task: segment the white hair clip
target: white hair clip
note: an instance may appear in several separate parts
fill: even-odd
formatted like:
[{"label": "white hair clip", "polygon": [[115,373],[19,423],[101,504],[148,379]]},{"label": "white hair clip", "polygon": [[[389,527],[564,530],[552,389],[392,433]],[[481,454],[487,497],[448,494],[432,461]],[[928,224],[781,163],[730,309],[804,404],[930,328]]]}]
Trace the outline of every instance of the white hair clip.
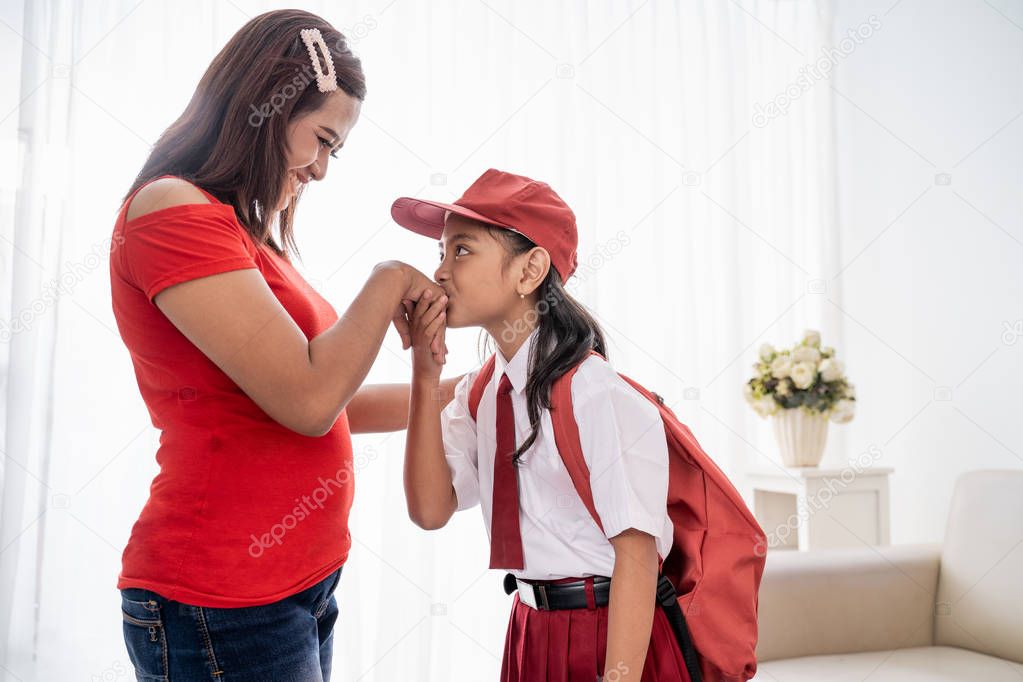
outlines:
[{"label": "white hair clip", "polygon": [[[316,76],[319,92],[326,92],[336,90],[338,86],[332,57],[318,28],[301,29],[301,38],[305,42]],[[320,48],[324,62],[327,66],[327,74],[323,73],[315,48],[317,44]]]}]

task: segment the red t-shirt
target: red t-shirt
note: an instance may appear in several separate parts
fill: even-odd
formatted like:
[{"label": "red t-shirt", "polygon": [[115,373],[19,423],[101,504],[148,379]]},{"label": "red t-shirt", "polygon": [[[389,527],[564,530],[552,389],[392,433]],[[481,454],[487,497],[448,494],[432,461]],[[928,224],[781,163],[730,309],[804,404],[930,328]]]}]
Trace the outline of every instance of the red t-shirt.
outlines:
[{"label": "red t-shirt", "polygon": [[307,284],[288,260],[252,240],[236,217],[232,207],[203,192],[212,203],[169,207],[125,222],[129,200],[121,209],[114,228],[110,266],[113,310],[121,335],[131,355],[139,387],[155,427],[161,431],[157,460],[160,468],[125,549],[117,588],[136,587],[153,590],[166,598],[198,606],[237,607],[267,604],[301,591],[325,578],[345,562],[351,545],[348,522],[354,487],[350,433],[345,411],[324,437],[306,437],[275,422],[166,318],[152,300],[160,291],[176,283],[227,271],[256,267],[286,310],[310,340],[330,327],[339,317],[331,305]]}]

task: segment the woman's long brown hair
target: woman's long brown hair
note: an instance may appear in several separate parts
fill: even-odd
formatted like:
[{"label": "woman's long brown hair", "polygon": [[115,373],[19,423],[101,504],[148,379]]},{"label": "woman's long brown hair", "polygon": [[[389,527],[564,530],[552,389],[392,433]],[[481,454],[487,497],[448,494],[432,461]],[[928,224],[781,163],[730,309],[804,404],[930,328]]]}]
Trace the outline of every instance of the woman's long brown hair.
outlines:
[{"label": "woman's long brown hair", "polygon": [[[163,132],[121,204],[141,186],[156,177],[169,174],[185,178],[234,208],[236,216],[257,244],[266,244],[279,254],[298,253],[292,229],[297,195],[276,217],[274,210],[286,192],[287,127],[290,120],[318,109],[333,92],[319,92],[310,56],[300,33],[303,28],[318,28],[332,56],[340,90],[362,101],[367,91],[360,60],[351,52],[344,36],[319,16],[305,11],[288,9],[268,12],[255,17],[239,29],[210,64],[182,115]],[[272,227],[277,217],[281,244],[274,243]]]}]

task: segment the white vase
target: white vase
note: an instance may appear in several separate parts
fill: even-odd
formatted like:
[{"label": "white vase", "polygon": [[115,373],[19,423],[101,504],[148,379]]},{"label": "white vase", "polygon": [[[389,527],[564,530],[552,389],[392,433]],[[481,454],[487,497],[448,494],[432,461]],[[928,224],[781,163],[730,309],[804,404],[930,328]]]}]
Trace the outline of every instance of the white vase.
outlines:
[{"label": "white vase", "polygon": [[810,414],[804,409],[780,409],[773,417],[775,435],[785,466],[800,467],[813,467],[818,465],[822,457],[827,438],[829,421],[826,415]]}]

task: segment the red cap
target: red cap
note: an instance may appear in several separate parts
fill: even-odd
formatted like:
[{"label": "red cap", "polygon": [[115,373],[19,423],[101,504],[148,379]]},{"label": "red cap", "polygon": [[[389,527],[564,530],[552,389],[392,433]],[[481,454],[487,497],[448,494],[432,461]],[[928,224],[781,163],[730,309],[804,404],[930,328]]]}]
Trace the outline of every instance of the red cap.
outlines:
[{"label": "red cap", "polygon": [[392,217],[396,223],[414,232],[436,239],[441,238],[447,211],[469,218],[520,233],[549,252],[553,266],[565,282],[576,269],[578,239],[574,213],[547,183],[489,168],[453,204],[403,197],[394,201],[391,210]]}]

